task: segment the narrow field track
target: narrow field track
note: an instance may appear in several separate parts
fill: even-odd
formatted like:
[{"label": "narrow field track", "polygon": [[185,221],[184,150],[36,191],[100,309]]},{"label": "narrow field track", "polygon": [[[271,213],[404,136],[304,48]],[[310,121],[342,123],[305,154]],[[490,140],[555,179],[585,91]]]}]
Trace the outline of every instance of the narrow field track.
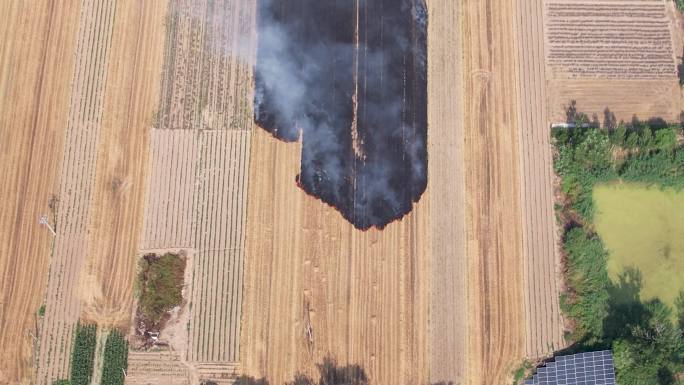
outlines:
[{"label": "narrow field track", "polygon": [[57,232],[50,267],[46,300],[46,310],[40,334],[40,353],[38,362],[37,383],[51,384],[56,379],[68,377],[70,361],[71,343],[80,312],[80,296],[77,291],[80,272],[87,252],[90,200],[95,177],[95,166],[103,105],[116,4],[104,1],[86,1],[82,5],[74,70],[69,119],[64,146],[64,156],[61,167],[58,211],[55,224]]},{"label": "narrow field track", "polygon": [[518,122],[522,221],[525,306],[526,325],[525,330],[525,354],[531,358],[543,357],[563,348],[563,324],[558,301],[560,287],[559,254],[557,248],[558,239],[553,204],[553,176],[546,86],[544,44],[543,3],[535,0],[518,0],[516,15],[518,58]]},{"label": "narrow field track", "polygon": [[243,268],[247,195],[251,134],[250,130],[218,130],[201,132],[195,196],[195,218],[194,241],[197,250],[194,259],[194,274],[190,326],[188,360],[203,362],[236,362],[239,358],[240,325],[242,306]]},{"label": "narrow field track", "polygon": [[33,374],[31,368],[37,359],[39,321],[37,313],[45,297],[46,281],[54,238],[48,229],[38,224],[38,218],[49,213],[50,223],[54,223],[55,217],[49,207],[49,201],[59,193],[58,176],[65,131],[69,121],[69,97],[73,72],[80,7],[77,2],[58,4],[50,1],[32,2],[0,1],[0,13],[5,17],[0,29],[0,140],[0,213],[0,383],[14,383],[31,378]]}]

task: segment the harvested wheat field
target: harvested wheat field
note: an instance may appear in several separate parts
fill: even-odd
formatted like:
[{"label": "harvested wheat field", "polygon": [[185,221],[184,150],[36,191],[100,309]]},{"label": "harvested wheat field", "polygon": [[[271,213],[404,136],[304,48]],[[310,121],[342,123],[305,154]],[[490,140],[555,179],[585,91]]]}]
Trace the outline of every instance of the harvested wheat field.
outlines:
[{"label": "harvested wheat field", "polygon": [[40,354],[38,362],[37,383],[49,383],[56,378],[68,378],[71,343],[75,327],[80,315],[81,299],[78,291],[79,275],[85,260],[87,250],[90,204],[95,178],[95,168],[101,124],[109,58],[116,6],[93,3],[83,4],[79,27],[76,64],[74,70],[70,112],[64,146],[64,155],[61,168],[58,208],[55,223],[57,231],[47,284],[47,294],[45,298],[45,314],[40,334]]},{"label": "harvested wheat field", "polygon": [[[553,170],[550,124],[567,121],[566,109],[574,100],[578,110],[598,117],[678,120],[684,103],[676,72],[682,45],[681,14],[666,0],[367,0],[324,2],[309,0],[174,0],[128,1],[85,0],[57,5],[43,1],[0,3],[9,21],[0,27],[0,169],[5,182],[0,189],[0,384],[47,384],[72,377],[72,350],[79,322],[97,324],[100,331],[92,383],[105,379],[102,330],[118,329],[129,339],[127,364],[115,370],[126,385],[232,383],[242,374],[280,385],[307,376],[317,383],[326,363],[333,362],[373,384],[430,384],[485,385],[509,383],[525,358],[536,363],[565,348],[569,323],[560,311],[559,296],[565,285],[554,205],[558,186]],[[171,276],[170,294],[175,300],[152,322],[143,312],[149,272],[143,264],[168,253],[182,255],[183,269]]]},{"label": "harvested wheat field", "polygon": [[547,0],[544,5],[546,59],[548,78],[549,102],[548,108],[551,119],[556,122],[565,122],[565,108],[572,100],[576,100],[580,110],[591,116],[596,114],[602,123],[606,108],[614,113],[618,121],[630,122],[635,115],[638,119],[660,118],[670,121],[677,120],[682,109],[682,98],[676,71],[676,55],[680,55],[681,48],[673,49],[673,35],[679,34],[673,21],[674,3],[658,0],[608,0],[586,1],[579,0],[565,1]]},{"label": "harvested wheat field", "polygon": [[428,361],[429,379],[431,383],[444,382],[465,383],[467,377],[466,367],[468,354],[467,331],[465,327],[455,327],[466,325],[468,316],[465,311],[467,283],[465,249],[465,209],[463,137],[464,128],[461,118],[463,107],[461,92],[463,85],[461,77],[462,61],[460,50],[461,43],[460,28],[462,21],[461,7],[457,1],[429,1],[428,62],[428,123],[429,127],[428,144],[429,162],[428,167],[429,245],[429,280]]},{"label": "harvested wheat field", "polygon": [[523,268],[525,312],[525,351],[528,358],[544,357],[564,347],[563,332],[563,323],[558,300],[560,287],[559,254],[557,249],[558,231],[554,217],[554,209],[552,157],[547,109],[547,97],[544,48],[543,3],[531,0],[519,0],[516,12],[517,28],[518,74],[517,91],[518,103],[517,120],[519,147],[519,165]]},{"label": "harvested wheat field", "polygon": [[251,188],[247,219],[247,258],[245,262],[245,286],[241,348],[241,362],[246,373],[256,376],[265,376],[274,384],[291,380],[297,372],[314,376],[316,364],[321,362],[326,355],[331,355],[343,364],[350,363],[361,365],[374,383],[423,383],[427,378],[427,282],[428,267],[426,255],[427,219],[420,204],[411,215],[381,231],[374,229],[363,232],[355,229],[332,208],[303,193],[293,181],[299,167],[300,147],[293,145],[285,145],[261,130],[254,130],[250,176]]},{"label": "harvested wheat field", "polygon": [[4,182],[0,188],[1,209],[0,254],[0,326],[0,383],[17,383],[27,376],[36,359],[36,340],[39,327],[37,314],[44,297],[51,250],[54,238],[49,230],[37,222],[42,215],[48,215],[50,223],[55,222],[55,211],[50,209],[50,201],[59,191],[59,167],[63,152],[61,144],[69,121],[69,96],[76,41],[72,38],[78,29],[79,7],[75,4],[58,5],[49,1],[38,4],[15,2],[2,2],[0,10],[7,18],[0,30],[0,112],[1,175]]},{"label": "harvested wheat field", "polygon": [[464,133],[466,203],[466,249],[468,261],[469,363],[468,382],[487,384],[504,382],[515,364],[524,354],[524,331],[522,271],[519,164],[518,166],[518,136],[516,124],[517,111],[515,65],[515,32],[514,27],[515,1],[472,1],[464,3],[463,38],[464,59],[463,68],[465,86],[464,125],[468,128]]}]

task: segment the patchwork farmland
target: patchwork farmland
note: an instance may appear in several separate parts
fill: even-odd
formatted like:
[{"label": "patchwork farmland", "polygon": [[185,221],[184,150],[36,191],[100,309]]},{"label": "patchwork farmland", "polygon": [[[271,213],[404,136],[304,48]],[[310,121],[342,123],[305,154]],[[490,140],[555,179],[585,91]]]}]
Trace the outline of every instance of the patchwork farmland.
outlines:
[{"label": "patchwork farmland", "polygon": [[[275,104],[286,127],[261,127],[255,123],[255,69],[272,30],[260,23],[259,6],[270,0],[168,0],[130,1],[84,0],[57,5],[48,0],[0,3],[9,21],[0,27],[0,168],[4,183],[0,188],[0,384],[47,384],[70,377],[72,348],[77,322],[97,324],[99,330],[119,329],[130,343],[124,384],[232,384],[241,374],[281,385],[303,375],[318,380],[321,363],[330,357],[340,366],[357,365],[370,384],[491,384],[512,382],[512,374],[525,359],[536,363],[565,348],[569,324],[560,309],[559,296],[565,285],[554,206],[558,185],[553,173],[550,124],[567,121],[566,109],[574,99],[578,109],[600,120],[612,114],[619,120],[659,118],[675,123],[684,109],[678,76],[684,19],[667,0],[426,0],[427,16],[418,0],[394,0],[412,9],[405,15],[414,23],[396,57],[389,50],[390,41],[372,35],[385,15],[378,0],[353,2],[350,20],[336,20],[329,39],[341,47],[307,47],[296,69],[278,51],[269,56],[283,59],[272,68],[291,94],[306,102],[311,121],[324,122],[332,105],[348,106],[339,116],[353,116],[351,127],[337,127],[338,140],[351,142],[349,169],[340,171],[345,186],[353,186],[352,207],[383,180],[402,193],[406,181],[378,176],[356,185],[354,173],[371,163],[367,157],[391,150],[363,135],[379,119],[371,105],[373,86],[341,83],[369,79],[394,92],[392,80],[412,81],[411,95],[421,95],[422,78],[410,72],[427,62],[427,100],[411,100],[411,109],[382,111],[402,123],[386,132],[405,147],[390,154],[397,160],[427,147],[427,163],[410,169],[419,177],[426,173],[427,187],[403,216],[390,206],[371,208],[400,219],[364,231],[316,196],[323,180],[337,177],[325,157],[310,159],[306,156],[336,151],[315,128],[301,129],[309,115],[288,115],[287,97]],[[179,302],[173,305],[157,329],[140,329],[138,267],[143,257],[175,253],[187,259]],[[332,91],[320,97],[305,94],[293,73],[321,72],[319,68],[335,68],[324,76]],[[296,21],[298,7],[327,8],[314,0],[285,0],[273,9]],[[405,124],[420,121],[427,108],[428,143],[411,143]],[[102,379],[104,332],[100,334],[93,384]],[[288,143],[278,140],[280,128],[301,134]],[[290,47],[286,30],[275,28],[281,47]],[[306,187],[301,182],[303,161],[311,171]],[[427,45],[423,47],[419,31],[427,23]],[[426,57],[400,51],[425,48]],[[354,63],[348,74],[336,64]],[[385,62],[397,63],[401,70],[383,68]],[[344,45],[352,30],[353,50]],[[300,40],[317,39],[304,33]]]}]

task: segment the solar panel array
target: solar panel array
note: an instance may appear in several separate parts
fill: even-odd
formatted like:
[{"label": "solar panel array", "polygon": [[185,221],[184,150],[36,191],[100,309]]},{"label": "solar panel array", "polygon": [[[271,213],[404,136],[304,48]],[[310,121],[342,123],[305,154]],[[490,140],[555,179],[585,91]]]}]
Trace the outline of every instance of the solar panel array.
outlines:
[{"label": "solar panel array", "polygon": [[589,352],[566,356],[560,356],[555,358],[555,362],[551,362],[542,367],[538,368],[537,372],[532,378],[525,381],[523,385],[615,385],[615,377],[612,353],[609,349],[603,351]]}]

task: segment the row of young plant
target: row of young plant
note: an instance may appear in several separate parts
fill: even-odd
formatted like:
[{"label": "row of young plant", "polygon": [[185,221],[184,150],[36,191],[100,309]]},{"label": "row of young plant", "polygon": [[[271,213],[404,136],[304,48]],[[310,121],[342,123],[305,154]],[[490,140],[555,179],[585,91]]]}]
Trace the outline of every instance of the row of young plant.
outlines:
[{"label": "row of young plant", "polygon": [[[640,301],[634,272],[626,271],[616,284],[609,279],[607,269],[608,254],[592,223],[594,212],[592,193],[595,184],[619,180],[680,189],[684,187],[684,150],[679,143],[682,128],[675,126],[652,127],[636,122],[629,126],[622,124],[608,128],[582,127],[588,121],[584,115],[579,115],[574,129],[554,129],[552,134],[556,150],[554,161],[555,172],[561,177],[562,200],[556,206],[558,216],[564,227],[563,244],[567,291],[561,297],[561,307],[573,323],[573,332],[568,336],[574,343],[567,353],[609,348],[613,350],[618,381],[622,385],[677,384],[677,373],[684,371],[684,296],[678,301],[677,316],[673,317],[673,310],[658,300]],[[624,293],[631,293],[627,299]]]},{"label": "row of young plant", "polygon": [[[97,341],[97,325],[86,325],[79,323],[77,325],[71,357],[70,380],[61,379],[54,381],[52,385],[89,385],[92,379]],[[100,385],[123,385],[125,378],[125,371],[127,368],[128,344],[122,333],[116,330],[112,330],[107,337],[103,357],[103,369]]]},{"label": "row of young plant", "polygon": [[125,370],[127,369],[128,349],[128,344],[123,334],[116,330],[112,330],[109,334],[106,341],[105,346],[103,362],[103,369],[101,381],[101,385],[123,385],[125,378]]}]

